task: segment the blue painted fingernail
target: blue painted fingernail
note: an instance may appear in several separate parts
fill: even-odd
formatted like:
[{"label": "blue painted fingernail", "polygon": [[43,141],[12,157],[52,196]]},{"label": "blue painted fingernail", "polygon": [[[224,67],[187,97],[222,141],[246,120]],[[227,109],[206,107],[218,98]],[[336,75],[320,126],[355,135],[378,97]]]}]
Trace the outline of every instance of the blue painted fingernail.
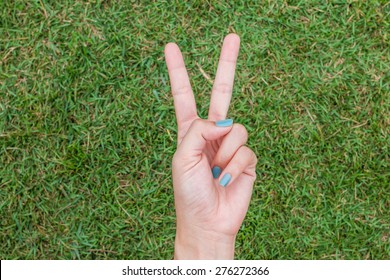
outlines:
[{"label": "blue painted fingernail", "polygon": [[232,176],[230,175],[232,174],[226,173],[220,181],[220,185],[224,187],[226,187],[226,186],[230,181]]},{"label": "blue painted fingernail", "polygon": [[221,173],[221,168],[218,166],[214,166],[212,169],[213,178],[215,179],[219,177]]},{"label": "blue painted fingernail", "polygon": [[233,122],[233,120],[231,119],[227,119],[218,121],[215,122],[216,126],[221,127],[227,127],[232,126]]}]

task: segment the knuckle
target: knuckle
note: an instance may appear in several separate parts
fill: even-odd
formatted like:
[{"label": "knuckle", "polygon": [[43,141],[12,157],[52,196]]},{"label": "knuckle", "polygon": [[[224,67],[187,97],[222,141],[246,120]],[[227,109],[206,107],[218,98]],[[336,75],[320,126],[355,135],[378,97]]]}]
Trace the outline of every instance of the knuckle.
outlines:
[{"label": "knuckle", "polygon": [[252,151],[252,156],[254,164],[255,165],[257,165],[258,161],[258,159],[255,153]]},{"label": "knuckle", "polygon": [[235,133],[244,139],[245,143],[247,141],[248,137],[248,133],[245,127],[241,124],[234,124],[233,128],[234,132]]},{"label": "knuckle", "polygon": [[228,94],[232,92],[232,86],[226,83],[219,83],[214,86],[213,91],[221,94]]},{"label": "knuckle", "polygon": [[185,85],[180,87],[174,88],[172,90],[172,94],[175,96],[181,95],[185,95],[192,94],[192,89],[189,85]]},{"label": "knuckle", "polygon": [[[256,173],[257,157],[255,153],[248,147],[246,146],[242,146],[241,149],[240,149],[243,155],[242,158],[243,164],[244,164],[248,167],[246,172],[253,177],[253,181],[255,181],[256,177]],[[246,160],[244,159],[245,157],[246,159]]]},{"label": "knuckle", "polygon": [[200,128],[198,127],[202,126],[203,120],[199,118],[194,120],[193,121],[191,125],[191,127],[196,128]]},{"label": "knuckle", "polygon": [[225,119],[225,115],[224,115],[220,112],[216,110],[218,109],[213,108],[215,109],[211,109],[210,112],[210,114],[208,115],[214,116],[212,117],[216,120],[223,120]]},{"label": "knuckle", "polygon": [[257,157],[255,153],[250,148],[246,146],[242,146],[240,149],[240,151],[241,153],[249,158],[250,158],[251,162],[257,163]]},{"label": "knuckle", "polygon": [[239,152],[244,156],[248,156],[248,155],[252,156],[251,154],[253,153],[251,149],[249,147],[245,146],[241,146]]}]

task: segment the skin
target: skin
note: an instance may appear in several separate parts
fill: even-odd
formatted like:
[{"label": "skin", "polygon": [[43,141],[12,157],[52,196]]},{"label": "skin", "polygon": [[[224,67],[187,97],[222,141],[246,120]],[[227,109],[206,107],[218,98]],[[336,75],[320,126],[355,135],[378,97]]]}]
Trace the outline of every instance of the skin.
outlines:
[{"label": "skin", "polygon": [[[177,222],[175,245],[175,259],[233,259],[235,238],[247,212],[256,175],[255,169],[257,161],[256,156],[251,149],[245,146],[248,136],[244,126],[237,124],[227,127],[217,127],[215,122],[226,118],[231,98],[236,64],[240,43],[239,37],[235,34],[230,34],[225,37],[223,44],[215,80],[212,91],[208,119],[204,120],[198,117],[195,100],[183,58],[178,46],[173,43],[168,43],[165,48],[165,55],[174,102],[178,129],[178,144],[172,163],[172,170]],[[227,172],[232,176],[230,182],[224,187],[220,184],[220,180]],[[212,173],[213,166],[218,166],[223,170],[218,178],[214,179]]]}]

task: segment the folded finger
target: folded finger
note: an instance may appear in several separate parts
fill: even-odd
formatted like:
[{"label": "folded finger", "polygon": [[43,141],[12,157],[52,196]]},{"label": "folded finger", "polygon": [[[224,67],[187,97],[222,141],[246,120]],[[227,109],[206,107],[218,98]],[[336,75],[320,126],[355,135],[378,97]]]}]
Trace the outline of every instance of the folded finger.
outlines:
[{"label": "folded finger", "polygon": [[214,178],[218,178],[223,169],[226,167],[233,157],[238,149],[242,146],[246,144],[248,137],[247,131],[243,125],[239,124],[234,124],[231,131],[224,137],[216,154],[213,160],[212,165],[212,172]]},{"label": "folded finger", "polygon": [[226,187],[233,183],[241,174],[245,173],[248,175],[255,177],[255,166],[257,162],[256,156],[252,150],[246,146],[241,146],[237,151],[226,167],[223,171],[220,177],[219,184],[224,187]]}]

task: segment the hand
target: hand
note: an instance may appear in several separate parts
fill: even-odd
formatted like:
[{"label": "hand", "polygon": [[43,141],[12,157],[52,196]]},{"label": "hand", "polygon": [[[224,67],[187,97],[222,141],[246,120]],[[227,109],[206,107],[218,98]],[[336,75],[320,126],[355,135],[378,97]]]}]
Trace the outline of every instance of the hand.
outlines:
[{"label": "hand", "polygon": [[239,50],[240,40],[236,34],[229,34],[224,40],[215,80],[212,91],[208,120],[203,120],[198,117],[194,97],[181,52],[176,44],[172,43],[167,44],[165,48],[165,54],[171,85],[178,127],[178,147],[173,159],[173,179],[177,225],[175,245],[175,259],[233,259],[235,238],[246,214],[249,204],[256,175],[255,170],[257,159],[252,150],[245,146],[247,139],[247,132],[243,125],[237,124],[232,125],[231,120],[225,120],[228,110],[232,93],[236,63]]}]

